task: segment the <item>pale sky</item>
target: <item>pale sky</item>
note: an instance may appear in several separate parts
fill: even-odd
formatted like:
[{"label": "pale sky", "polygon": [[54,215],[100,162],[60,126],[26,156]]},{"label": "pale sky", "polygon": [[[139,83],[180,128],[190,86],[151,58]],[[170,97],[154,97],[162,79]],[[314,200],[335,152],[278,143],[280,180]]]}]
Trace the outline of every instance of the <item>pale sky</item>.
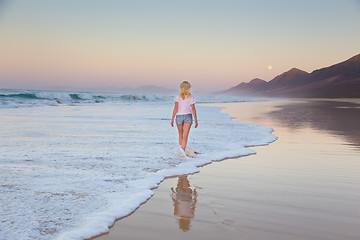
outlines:
[{"label": "pale sky", "polygon": [[261,1],[221,0],[93,0],[0,0],[0,88],[17,88],[48,89],[63,86],[77,88],[137,87],[143,85],[154,85],[177,89],[180,81],[189,80],[197,91],[210,91],[223,90],[258,77],[267,81],[294,67],[310,72],[345,60],[360,53],[360,0],[265,0]]}]

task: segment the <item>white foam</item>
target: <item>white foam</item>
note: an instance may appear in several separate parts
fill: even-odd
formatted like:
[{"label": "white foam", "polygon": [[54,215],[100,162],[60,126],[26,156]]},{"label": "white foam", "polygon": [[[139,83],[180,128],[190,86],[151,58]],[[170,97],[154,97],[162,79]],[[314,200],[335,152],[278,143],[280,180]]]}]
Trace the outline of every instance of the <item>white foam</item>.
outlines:
[{"label": "white foam", "polygon": [[234,122],[230,116],[219,112],[217,108],[198,106],[199,127],[190,131],[189,145],[196,149],[196,157],[181,158],[172,150],[178,146],[177,129],[169,127],[173,104],[168,102],[142,103],[135,102],[123,104],[96,104],[84,106],[71,106],[61,105],[56,107],[46,106],[38,107],[35,112],[33,108],[3,108],[0,120],[0,131],[2,135],[0,142],[0,188],[1,192],[0,209],[2,216],[0,223],[0,239],[81,239],[105,232],[115,219],[130,213],[153,194],[151,189],[157,186],[165,177],[196,172],[199,166],[228,157],[252,154],[253,150],[245,147],[249,145],[262,145],[273,141],[277,138],[271,134],[272,129],[249,124]]},{"label": "white foam", "polygon": [[187,156],[193,158],[197,157],[196,156],[196,152],[195,154],[196,151],[192,148],[190,147],[186,147],[185,151],[186,155]]},{"label": "white foam", "polygon": [[86,100],[92,100],[93,99],[93,95],[89,93],[78,93],[76,94],[80,97],[79,98]]},{"label": "white foam", "polygon": [[35,94],[38,98],[49,99],[51,100],[52,99],[60,100],[71,101],[72,99],[69,93],[63,92],[52,92],[40,91]]}]

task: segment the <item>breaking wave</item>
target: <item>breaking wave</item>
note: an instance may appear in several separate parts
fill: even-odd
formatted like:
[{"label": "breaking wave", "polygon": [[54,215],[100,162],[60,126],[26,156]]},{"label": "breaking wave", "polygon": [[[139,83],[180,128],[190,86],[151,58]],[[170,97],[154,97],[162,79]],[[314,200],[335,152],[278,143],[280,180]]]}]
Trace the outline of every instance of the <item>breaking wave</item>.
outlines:
[{"label": "breaking wave", "polygon": [[[105,102],[110,103],[123,103],[146,102],[174,102],[174,95],[144,94],[131,94],[109,93],[79,92],[44,91],[36,90],[0,90],[0,108],[34,107],[47,105],[52,106],[56,106],[65,104],[72,105],[81,105],[86,104],[101,103]],[[200,103],[233,102],[249,101],[250,100],[234,96],[218,96],[220,95],[202,96],[196,95],[196,102]]]},{"label": "breaking wave", "polygon": [[148,102],[169,101],[173,99],[173,96],[159,95],[126,94],[118,94],[96,93],[74,92],[41,91],[19,90],[0,90],[0,108],[9,108],[24,107],[39,106],[48,105],[71,104],[85,104],[90,103],[113,102],[141,102],[143,101]]}]

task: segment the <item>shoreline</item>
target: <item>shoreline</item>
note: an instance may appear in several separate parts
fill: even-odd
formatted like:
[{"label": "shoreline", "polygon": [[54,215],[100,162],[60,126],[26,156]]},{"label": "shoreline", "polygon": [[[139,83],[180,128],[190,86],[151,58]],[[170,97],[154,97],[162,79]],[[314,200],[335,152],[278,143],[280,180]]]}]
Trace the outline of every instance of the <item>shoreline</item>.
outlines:
[{"label": "shoreline", "polygon": [[[175,179],[182,176],[189,176],[197,174],[202,170],[199,169],[205,167],[214,163],[235,159],[241,158],[249,156],[256,154],[256,152],[252,152],[254,153],[243,154],[245,155],[239,155],[231,157],[226,157],[219,160],[213,160],[210,162],[197,166],[198,170],[198,171],[187,174],[175,175],[168,176],[163,179],[157,186],[149,190],[155,191],[154,192],[154,194],[149,198],[138,206],[138,207],[128,214],[119,218],[118,217],[110,227],[109,225],[109,231],[93,236],[89,238],[85,238],[85,240],[88,240],[101,239],[102,236],[104,236],[108,235],[111,230],[117,222],[127,218],[128,217],[132,215],[137,211],[144,205],[148,203],[153,197],[156,193],[155,192],[160,186],[162,184],[166,181]],[[211,107],[220,107],[219,111],[222,112],[222,108],[226,108],[221,106],[222,104],[233,103],[244,103],[242,102],[223,102],[219,103],[199,103],[199,105]],[[268,143],[256,145],[246,145],[243,147],[248,148],[253,148],[267,146],[272,143],[276,141],[278,137],[274,135],[275,139],[272,141]],[[270,133],[273,134],[274,130],[273,128]],[[227,113],[227,114],[232,118],[234,117]]]},{"label": "shoreline", "polygon": [[[8,159],[3,165],[4,174],[2,180],[13,184],[2,188],[8,196],[3,200],[4,206],[9,206],[4,217],[2,235],[10,239],[20,235],[37,236],[44,235],[56,237],[60,239],[82,239],[108,231],[108,226],[112,225],[117,218],[127,215],[137,208],[154,194],[152,190],[167,176],[197,172],[199,167],[213,160],[220,160],[229,156],[244,155],[254,152],[243,145],[268,143],[275,138],[270,133],[270,129],[248,124],[234,123],[229,115],[220,113],[219,108],[199,106],[203,121],[201,128],[192,131],[191,143],[200,154],[195,158],[183,161],[175,154],[177,129],[169,126],[167,117],[170,110],[170,103],[161,101],[160,105],[149,102],[149,104],[112,104],[66,105],[56,107],[46,104],[34,112],[32,107],[23,107],[6,109],[2,120],[4,133],[8,133],[9,139],[5,142],[5,155]],[[19,218],[14,221],[12,216],[24,214],[36,217],[29,220]],[[11,146],[23,145],[24,155],[20,156]],[[20,189],[16,191],[10,190],[14,184]],[[14,172],[6,170],[8,162]],[[28,200],[22,204],[23,196],[28,196]],[[48,184],[49,173],[53,184]],[[39,117],[38,111],[46,113]],[[38,146],[35,152],[32,146]],[[242,137],[236,132],[243,132]],[[133,123],[128,125],[130,119]]]},{"label": "shoreline", "polygon": [[[166,202],[166,190],[176,185],[176,176],[172,176],[164,179],[154,191],[154,195],[130,214],[115,221],[109,232],[96,236],[89,239],[117,239],[124,236],[127,239],[141,239],[139,235],[144,236],[136,232],[140,229],[146,230],[148,239],[159,239],[159,236],[164,236],[163,232],[169,224],[168,221],[175,221],[173,214],[168,211],[164,213],[164,204],[168,210],[175,207]],[[257,154],[248,156],[245,158],[227,158],[221,161],[216,161],[206,165],[208,167],[201,167],[200,173],[196,174],[187,175],[193,183],[195,178],[196,180],[193,189],[196,189],[200,185],[207,184],[203,182],[210,181],[215,186],[223,184],[224,181],[231,181],[228,177],[232,167],[239,164],[240,161],[246,165],[251,165],[250,159],[260,159],[261,164],[256,167],[263,168],[265,164],[270,171],[274,167],[260,158],[268,158],[269,155],[276,155],[276,151],[271,149],[274,144],[277,145],[278,140],[268,146],[257,146],[255,147]],[[226,239],[238,239],[232,235],[232,231],[242,229],[241,225],[236,224],[239,220],[235,220],[234,216],[222,219],[220,222],[205,225],[206,232],[204,229],[200,232],[192,229],[186,232],[180,232],[173,227],[175,226],[170,226],[172,230],[167,232],[167,234],[186,237],[184,234],[188,234],[188,236],[199,236],[199,234],[203,234],[208,235],[209,239],[216,239],[211,235],[205,233],[211,231],[211,227],[227,226],[223,234],[226,234]],[[195,222],[197,227],[204,225],[204,220],[213,219],[217,214],[218,216],[221,209],[211,209],[211,201],[209,201],[213,196],[206,195],[203,190],[203,186],[198,188],[199,195],[204,199],[202,205],[199,206],[199,202],[195,212],[195,216],[192,220],[193,224]],[[281,102],[253,103],[247,103],[248,107],[252,108],[257,113],[247,119],[241,119],[252,123],[259,124],[255,121],[259,121],[264,124],[260,126],[267,126],[267,122],[266,119],[257,120],[255,115],[260,116],[265,112],[273,112],[279,110],[278,105],[285,105],[289,103],[289,101],[279,101]],[[153,218],[159,219],[158,221],[166,225],[165,227],[161,228],[156,227],[157,231],[147,227],[151,223],[145,223],[142,219],[144,218],[153,221]],[[221,111],[229,113],[232,107],[238,107],[244,103],[233,103],[225,104],[221,104],[215,104],[215,105],[224,107]],[[236,209],[237,204],[234,205],[234,200],[228,199],[226,204],[222,205],[230,208],[232,213]],[[201,216],[197,216],[204,213],[200,212],[199,208],[205,209],[209,212],[213,212],[209,218]],[[288,236],[288,233],[277,232],[275,237],[272,239],[285,239],[284,235]],[[258,235],[261,230],[252,232],[252,236],[256,235],[258,239],[264,239],[262,234]],[[231,194],[227,193],[230,198],[239,198],[238,193],[235,193],[230,190]],[[253,191],[246,186],[243,186],[244,192],[249,194]],[[217,193],[211,192],[216,195],[221,199],[223,194],[218,192]],[[267,183],[263,182],[257,186],[260,188]],[[291,104],[299,104],[299,101],[291,101]],[[254,105],[262,106],[262,108],[254,109]],[[247,230],[255,228],[251,223]],[[221,175],[219,183],[219,176],[217,176],[220,168]],[[318,236],[312,236],[313,239],[322,239]],[[307,239],[304,236],[293,239]],[[244,174],[251,178],[253,177],[246,172]],[[248,205],[252,205],[252,202],[245,201]],[[276,137],[278,129],[274,127]],[[242,166],[237,166],[239,167],[238,171],[242,171]],[[210,171],[214,176],[208,177]],[[268,152],[268,155],[263,155],[262,152]],[[299,235],[304,235],[303,231],[300,231]],[[235,214],[235,216],[244,221],[243,219]],[[279,184],[275,186],[285,188]],[[254,215],[258,214],[258,211],[254,211]],[[229,168],[224,168],[220,166],[228,166]],[[280,161],[282,164],[278,165],[281,167],[284,162]],[[259,171],[252,168],[250,169],[253,171]],[[273,206],[270,201],[265,205],[269,204]],[[282,221],[281,224],[285,224],[286,221]],[[295,169],[289,168],[292,172]],[[285,174],[287,172],[281,172],[281,174]],[[304,100],[305,102],[309,102],[309,100]],[[280,160],[275,158],[276,162]],[[281,191],[290,191],[286,189]],[[263,192],[259,192],[259,194],[264,194]],[[342,238],[345,239],[353,239],[351,238]],[[245,223],[250,224],[246,220]],[[269,240],[273,238],[265,238]],[[165,218],[167,221],[163,222]],[[214,104],[209,105],[214,106]]]},{"label": "shoreline", "polygon": [[[154,194],[144,202],[140,204],[137,208],[130,213],[126,215],[116,219],[113,224],[109,227],[109,231],[97,235],[89,238],[85,238],[85,240],[99,239],[100,237],[108,234],[116,223],[132,215],[137,211],[144,205],[147,204],[156,193],[154,192]],[[199,171],[183,175],[174,175],[165,177],[156,187],[149,189],[153,191],[154,191],[160,187],[161,184],[166,181],[175,179],[182,176],[191,176],[197,174],[199,174],[201,170],[199,169]],[[256,154],[256,152],[254,153],[249,153],[251,154],[237,156],[224,158],[219,160],[214,160],[211,162],[202,165],[196,167],[201,168],[202,168],[212,164],[228,160],[241,158],[249,156]],[[267,146],[272,143],[276,141],[278,139],[276,139],[268,144],[257,145],[245,146],[247,148],[260,147]]]}]

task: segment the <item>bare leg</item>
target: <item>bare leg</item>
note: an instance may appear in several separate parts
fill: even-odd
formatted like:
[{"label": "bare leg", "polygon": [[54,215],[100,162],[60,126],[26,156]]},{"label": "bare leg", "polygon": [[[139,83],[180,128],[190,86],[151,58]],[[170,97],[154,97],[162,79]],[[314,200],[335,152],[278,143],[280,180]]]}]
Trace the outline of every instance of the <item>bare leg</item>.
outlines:
[{"label": "bare leg", "polygon": [[183,135],[183,125],[177,125],[179,136],[179,145],[183,144],[182,143]]},{"label": "bare leg", "polygon": [[183,126],[183,134],[182,139],[181,146],[183,149],[184,150],[185,150],[187,143],[189,133],[191,126],[191,124],[189,123],[184,123]]}]

